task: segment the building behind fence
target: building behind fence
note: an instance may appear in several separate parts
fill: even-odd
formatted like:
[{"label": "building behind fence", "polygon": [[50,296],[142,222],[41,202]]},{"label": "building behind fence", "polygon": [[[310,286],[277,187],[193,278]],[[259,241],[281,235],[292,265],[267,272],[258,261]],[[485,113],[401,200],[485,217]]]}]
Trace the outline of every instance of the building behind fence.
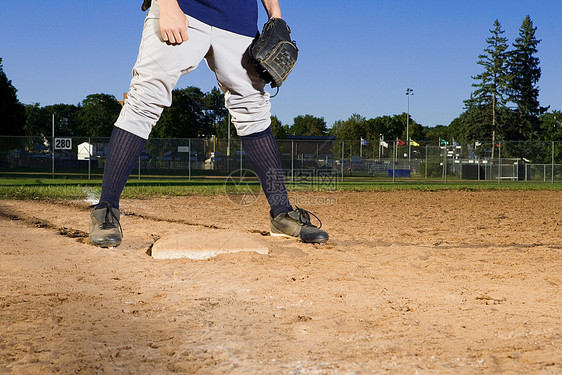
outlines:
[{"label": "building behind fence", "polygon": [[[304,176],[337,176],[338,180],[353,176],[376,180],[421,179],[446,181],[456,179],[469,180],[562,182],[562,142],[495,142],[478,142],[471,144],[440,145],[435,142],[418,142],[419,146],[410,145],[410,154],[407,146],[392,142],[376,142],[360,140],[343,141],[330,137],[295,137],[276,141],[286,175],[289,180]],[[0,136],[0,176],[20,176],[50,174],[54,177],[101,178],[109,147],[109,138],[65,137],[56,138]],[[190,178],[196,176],[225,176],[239,169],[250,168],[239,139],[226,140],[213,138],[203,139],[162,139],[150,138],[132,175],[147,179],[153,176],[176,176]]]}]

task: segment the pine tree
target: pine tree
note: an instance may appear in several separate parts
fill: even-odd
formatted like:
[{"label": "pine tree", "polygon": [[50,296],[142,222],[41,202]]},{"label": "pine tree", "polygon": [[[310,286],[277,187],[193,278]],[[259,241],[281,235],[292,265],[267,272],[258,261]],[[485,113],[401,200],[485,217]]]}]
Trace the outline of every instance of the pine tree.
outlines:
[{"label": "pine tree", "polygon": [[538,51],[537,47],[541,40],[535,38],[535,34],[537,29],[527,14],[519,31],[519,37],[515,39],[513,46],[514,50],[510,52],[509,67],[511,78],[509,85],[509,99],[516,105],[519,118],[517,129],[512,129],[512,136],[517,136],[522,140],[531,138],[540,126],[539,116],[545,112],[548,108],[540,107],[539,98],[539,89],[538,84],[541,74],[540,63],[539,59],[536,55]]},{"label": "pine tree", "polygon": [[507,90],[509,78],[508,69],[508,60],[506,51],[508,47],[507,38],[503,37],[504,32],[501,27],[500,21],[496,19],[493,25],[493,29],[489,30],[492,35],[486,40],[487,46],[483,54],[479,55],[479,59],[477,63],[483,67],[484,71],[479,75],[472,77],[476,82],[471,85],[477,89],[471,94],[471,98],[465,101],[466,107],[474,112],[479,110],[491,116],[492,130],[491,128],[492,141],[495,142],[498,120],[498,107],[503,108],[507,102]]}]

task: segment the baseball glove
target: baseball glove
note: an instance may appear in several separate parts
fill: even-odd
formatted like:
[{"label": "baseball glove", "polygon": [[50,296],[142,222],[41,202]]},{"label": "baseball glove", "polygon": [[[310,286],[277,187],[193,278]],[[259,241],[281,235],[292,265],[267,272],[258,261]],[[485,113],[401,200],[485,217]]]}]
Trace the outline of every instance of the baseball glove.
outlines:
[{"label": "baseball glove", "polygon": [[264,26],[261,34],[255,38],[249,50],[250,55],[254,60],[256,70],[260,76],[266,83],[270,83],[272,87],[280,87],[289,74],[292,70],[296,62],[298,54],[298,49],[295,42],[290,39],[290,34],[291,30],[284,20],[277,18],[271,18]]}]

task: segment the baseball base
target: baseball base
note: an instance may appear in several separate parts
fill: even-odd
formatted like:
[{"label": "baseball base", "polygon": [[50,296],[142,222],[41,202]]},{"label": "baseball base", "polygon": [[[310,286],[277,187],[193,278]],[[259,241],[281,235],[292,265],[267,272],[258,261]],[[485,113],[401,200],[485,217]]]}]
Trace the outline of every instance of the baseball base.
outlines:
[{"label": "baseball base", "polygon": [[269,252],[267,245],[260,235],[232,230],[221,230],[204,228],[199,231],[189,233],[170,235],[157,240],[153,245],[151,254],[154,259],[173,259],[186,258],[194,260],[202,260],[211,258],[221,254],[225,254],[239,252],[248,252],[252,251],[261,254],[268,254]]}]

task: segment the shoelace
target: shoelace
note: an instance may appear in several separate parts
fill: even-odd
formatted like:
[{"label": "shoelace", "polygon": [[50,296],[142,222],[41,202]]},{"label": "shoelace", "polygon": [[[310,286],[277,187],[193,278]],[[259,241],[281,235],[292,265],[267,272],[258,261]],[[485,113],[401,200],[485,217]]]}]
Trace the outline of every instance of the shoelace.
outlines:
[{"label": "shoelace", "polygon": [[[113,211],[111,204],[106,202],[99,202],[101,203],[105,203],[107,204],[106,209],[105,217],[104,218],[104,222],[100,224],[101,229],[114,228],[118,227],[113,223],[117,222],[117,223],[122,236],[123,235],[123,231],[119,220]],[[90,206],[90,207],[94,207],[97,205],[92,205],[94,206]]]},{"label": "shoelace", "polygon": [[[295,212],[297,212],[299,216],[298,217],[299,222],[303,224],[304,225],[309,225],[315,227],[319,229],[322,227],[322,223],[320,219],[313,213],[304,209],[303,209],[296,206]],[[319,223],[319,226],[317,227],[311,223],[311,220],[310,215],[314,216]]]}]

